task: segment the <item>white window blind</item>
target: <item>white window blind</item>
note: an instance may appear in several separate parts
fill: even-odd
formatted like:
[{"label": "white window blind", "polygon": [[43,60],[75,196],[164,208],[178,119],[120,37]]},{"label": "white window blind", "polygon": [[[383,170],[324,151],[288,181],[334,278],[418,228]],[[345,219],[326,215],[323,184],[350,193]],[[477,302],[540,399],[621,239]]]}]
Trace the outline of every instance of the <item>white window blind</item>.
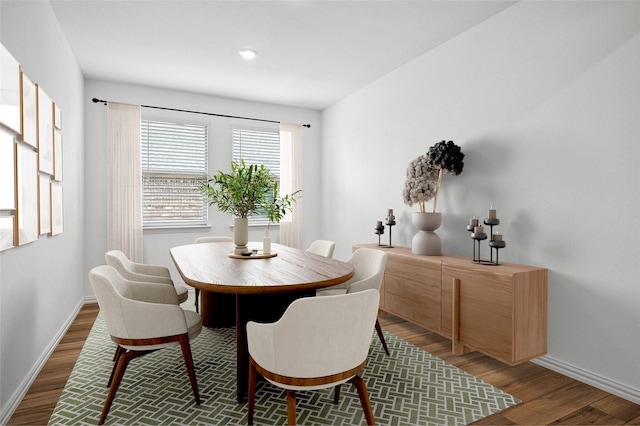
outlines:
[{"label": "white window blind", "polygon": [[244,160],[246,164],[262,164],[266,167],[276,176],[280,177],[280,145],[279,130],[262,129],[234,128],[232,132],[233,136],[233,160],[236,161]]},{"label": "white window blind", "polygon": [[195,226],[207,224],[208,204],[206,196],[200,191],[199,186],[207,180],[208,166],[208,130],[206,125],[142,119],[141,124],[141,145],[143,200],[143,227],[179,226]]},{"label": "white window blind", "polygon": [[[280,136],[279,129],[267,129],[245,128],[237,127],[232,129],[232,155],[234,161],[244,160],[247,165],[264,165],[279,181],[280,175]],[[250,223],[255,224],[266,224],[268,221],[267,217],[263,215],[250,216]]]}]

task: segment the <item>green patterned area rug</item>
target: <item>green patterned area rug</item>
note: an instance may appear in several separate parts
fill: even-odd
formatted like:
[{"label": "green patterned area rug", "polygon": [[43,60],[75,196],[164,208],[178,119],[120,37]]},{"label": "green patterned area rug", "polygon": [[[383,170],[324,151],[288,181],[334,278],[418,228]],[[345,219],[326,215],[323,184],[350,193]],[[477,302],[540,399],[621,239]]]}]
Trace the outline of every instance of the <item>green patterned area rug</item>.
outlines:
[{"label": "green patterned area rug", "polygon": [[[164,349],[131,362],[106,420],[107,424],[129,425],[133,424],[158,425],[202,425],[247,424],[247,403],[238,404],[235,399],[235,328],[212,329],[205,328],[191,344],[202,403],[198,407],[195,403],[179,347]],[[385,331],[391,355],[386,356],[377,336],[373,335],[367,365],[363,374],[369,392],[376,423],[382,425],[456,425],[467,424],[519,403],[518,399]],[[53,425],[97,424],[107,393],[106,384],[110,373],[115,345],[109,338],[103,318],[99,314],[49,422]],[[332,390],[298,392],[297,423],[303,425],[341,425],[366,424],[356,391],[352,385],[343,385],[339,405],[332,404]],[[257,390],[255,424],[287,424],[286,396],[281,389],[261,381]]]}]

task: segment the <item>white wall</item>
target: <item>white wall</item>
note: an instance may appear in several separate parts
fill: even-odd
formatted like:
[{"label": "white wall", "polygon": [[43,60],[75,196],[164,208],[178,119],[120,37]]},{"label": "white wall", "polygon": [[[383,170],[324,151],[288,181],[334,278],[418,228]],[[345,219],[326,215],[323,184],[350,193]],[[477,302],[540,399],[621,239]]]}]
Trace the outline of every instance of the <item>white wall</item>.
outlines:
[{"label": "white wall", "polygon": [[415,231],[409,217],[418,208],[403,205],[402,194],[407,163],[441,140],[454,140],[466,154],[463,174],[445,177],[438,206],[445,219],[439,232],[446,252],[472,256],[473,245],[465,226],[472,215],[483,218],[491,204],[497,209],[507,247],[500,253],[500,260],[549,268],[548,355],[540,362],[640,403],[640,311],[637,261],[640,257],[640,228],[636,225],[640,204],[640,143],[640,2],[521,2],[326,109],[322,115],[323,148],[322,213],[324,236],[337,241],[336,258],[346,258],[353,243],[378,242],[372,229],[394,207],[399,224],[393,228],[394,244],[408,246]]},{"label": "white wall", "polygon": [[83,284],[86,276],[82,270],[83,246],[83,184],[84,180],[83,161],[83,79],[80,70],[48,2],[15,2],[2,0],[0,4],[0,40],[12,53],[21,64],[24,72],[36,83],[40,84],[61,109],[64,141],[64,233],[55,237],[41,236],[37,242],[0,252],[0,424],[4,424],[7,416],[18,404],[29,383],[36,376],[38,366],[44,361],[83,302]]},{"label": "white wall", "polygon": [[[464,226],[471,215],[483,217],[490,204],[497,208],[507,245],[501,260],[549,267],[549,355],[541,361],[640,403],[640,351],[637,271],[633,264],[639,257],[639,232],[632,216],[639,210],[640,106],[640,2],[522,2],[439,47],[331,107],[321,114],[311,111],[96,81],[84,81],[48,2],[4,1],[0,1],[0,41],[11,51],[34,81],[42,85],[63,110],[64,146],[65,233],[0,253],[0,424],[13,409],[85,297],[92,295],[86,276],[89,268],[101,263],[106,249],[105,152],[105,107],[91,103],[91,97],[312,124],[304,132],[305,223],[303,245],[318,237],[337,241],[336,258],[347,258],[352,243],[377,241],[372,229],[390,207],[395,209],[399,224],[393,230],[394,244],[409,245],[414,231],[408,219],[415,208],[401,204],[406,164],[440,139],[455,140],[467,155],[465,169],[459,177],[446,176],[439,206],[445,217],[440,233],[448,252],[471,255],[472,245]],[[190,242],[202,232],[145,233],[145,261],[170,265],[168,248]],[[213,172],[230,161],[228,123],[216,125],[221,152],[210,160]],[[212,209],[212,234],[228,233],[227,219]]]},{"label": "white wall", "polygon": [[[110,82],[87,80],[85,87],[86,127],[86,207],[87,217],[85,239],[86,248],[85,274],[93,267],[104,263],[104,254],[107,249],[106,226],[106,107],[101,104],[92,104],[91,99],[96,98],[117,102],[157,106],[179,109],[311,125],[311,129],[303,128],[303,209],[304,225],[302,233],[302,246],[306,247],[312,240],[321,237],[318,213],[320,196],[320,134],[319,111],[284,107],[147,87],[127,85]],[[232,235],[231,217],[221,213],[213,206],[209,209],[211,229],[154,230],[144,232],[144,262],[164,265],[170,268],[174,281],[181,283],[181,279],[171,260],[169,252],[170,248],[180,245],[193,243],[196,238],[203,235]],[[209,124],[209,170],[212,175],[219,170],[229,170],[231,159],[231,127],[235,125],[278,129],[276,124],[142,108],[142,114],[156,117],[182,119]],[[264,227],[250,230],[250,241],[261,241]],[[87,284],[86,293],[91,294],[91,287]],[[274,231],[274,243],[279,235]]]}]

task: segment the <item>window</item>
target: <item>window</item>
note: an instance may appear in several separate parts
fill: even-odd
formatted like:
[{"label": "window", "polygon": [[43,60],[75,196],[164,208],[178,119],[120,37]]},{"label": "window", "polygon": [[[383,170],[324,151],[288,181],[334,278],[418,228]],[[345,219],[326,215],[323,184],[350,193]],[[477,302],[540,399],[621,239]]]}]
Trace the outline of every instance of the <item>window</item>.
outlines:
[{"label": "window", "polygon": [[[279,181],[280,173],[280,136],[279,129],[261,129],[236,127],[232,129],[232,153],[233,161],[238,161],[243,160],[247,164],[251,164],[264,165]],[[265,215],[251,216],[249,222],[256,225],[267,224],[268,220]]]},{"label": "window", "polygon": [[208,204],[206,196],[198,187],[207,180],[208,166],[208,130],[206,125],[142,119],[141,124],[142,195],[143,227],[190,226],[198,226],[207,225],[208,215]]}]

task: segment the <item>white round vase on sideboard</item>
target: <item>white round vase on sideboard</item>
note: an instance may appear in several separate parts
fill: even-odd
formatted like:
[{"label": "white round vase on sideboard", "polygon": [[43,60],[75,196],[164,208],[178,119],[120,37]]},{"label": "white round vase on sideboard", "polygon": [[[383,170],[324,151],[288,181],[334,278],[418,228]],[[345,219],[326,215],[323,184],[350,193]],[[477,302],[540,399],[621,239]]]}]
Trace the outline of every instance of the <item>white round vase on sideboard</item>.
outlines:
[{"label": "white round vase on sideboard", "polygon": [[414,212],[412,216],[412,222],[418,231],[412,239],[412,253],[423,255],[442,255],[442,242],[439,236],[435,231],[439,228],[442,222],[442,214],[438,212]]}]

